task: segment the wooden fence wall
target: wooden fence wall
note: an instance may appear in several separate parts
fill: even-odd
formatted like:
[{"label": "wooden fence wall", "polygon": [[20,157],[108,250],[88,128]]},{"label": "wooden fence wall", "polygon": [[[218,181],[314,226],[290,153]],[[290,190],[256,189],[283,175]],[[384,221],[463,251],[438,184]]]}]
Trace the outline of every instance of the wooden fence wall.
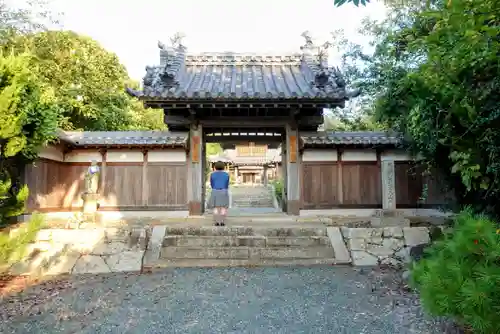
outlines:
[{"label": "wooden fence wall", "polygon": [[[100,163],[101,169],[99,189],[100,197],[100,210],[187,210],[187,168],[186,163],[178,162],[109,162],[107,163]],[[25,169],[25,181],[31,191],[27,203],[27,211],[65,211],[80,210],[83,205],[81,195],[85,189],[84,178],[90,163],[71,163],[40,159]]]},{"label": "wooden fence wall", "polygon": [[380,170],[376,162],[349,162],[340,163],[336,162],[303,162],[302,167],[303,171],[302,194],[303,209],[323,209],[339,207],[366,208],[381,207],[382,204]]},{"label": "wooden fence wall", "polygon": [[[302,162],[302,209],[356,208],[382,208],[382,193],[381,170],[380,164],[376,161],[308,162]],[[446,204],[449,199],[448,195],[443,193],[440,180],[435,176],[427,178],[422,177],[421,170],[417,170],[412,162],[395,162],[395,183],[397,208],[437,207]],[[422,201],[424,184],[427,184],[427,194]]]}]

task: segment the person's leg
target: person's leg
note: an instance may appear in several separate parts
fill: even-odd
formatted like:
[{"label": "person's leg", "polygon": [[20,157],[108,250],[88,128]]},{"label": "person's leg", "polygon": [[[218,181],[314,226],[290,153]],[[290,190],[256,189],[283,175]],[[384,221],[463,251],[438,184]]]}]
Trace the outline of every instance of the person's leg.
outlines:
[{"label": "person's leg", "polygon": [[219,207],[214,207],[213,210],[213,218],[216,226],[218,226],[220,221],[219,215],[219,211],[220,213]]},{"label": "person's leg", "polygon": [[225,220],[227,213],[227,208],[223,207],[221,207],[220,210],[220,225],[224,226],[225,224]]}]

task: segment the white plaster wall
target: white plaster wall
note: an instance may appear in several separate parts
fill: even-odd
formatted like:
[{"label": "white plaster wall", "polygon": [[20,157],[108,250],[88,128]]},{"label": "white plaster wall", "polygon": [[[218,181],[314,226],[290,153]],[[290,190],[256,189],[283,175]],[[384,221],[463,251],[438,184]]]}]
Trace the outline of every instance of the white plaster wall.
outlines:
[{"label": "white plaster wall", "polygon": [[167,149],[163,150],[154,150],[148,151],[148,162],[186,162],[187,160],[187,155],[185,151],[181,150],[170,150]]},{"label": "white plaster wall", "polygon": [[337,150],[331,149],[332,150],[318,149],[307,149],[303,151],[302,161],[307,162],[317,162],[326,161],[324,162],[333,161],[337,161]]},{"label": "white plaster wall", "polygon": [[64,162],[73,162],[77,163],[82,162],[89,163],[95,160],[97,162],[102,162],[102,155],[99,151],[95,150],[96,151],[88,150],[75,150],[65,154],[64,158]]},{"label": "white plaster wall", "polygon": [[371,149],[362,149],[358,150],[345,150],[342,154],[342,161],[377,161],[377,155],[375,150]]},{"label": "white plaster wall", "polygon": [[143,162],[144,160],[144,156],[142,152],[143,151],[131,150],[109,150],[107,151],[106,160],[108,162]]},{"label": "white plaster wall", "polygon": [[55,161],[63,162],[64,160],[64,155],[61,149],[53,145],[49,145],[45,147],[39,152],[39,158],[42,158]]},{"label": "white plaster wall", "polygon": [[414,160],[412,156],[405,151],[403,150],[388,150],[390,151],[385,151],[381,153],[381,160],[384,161],[409,161]]}]

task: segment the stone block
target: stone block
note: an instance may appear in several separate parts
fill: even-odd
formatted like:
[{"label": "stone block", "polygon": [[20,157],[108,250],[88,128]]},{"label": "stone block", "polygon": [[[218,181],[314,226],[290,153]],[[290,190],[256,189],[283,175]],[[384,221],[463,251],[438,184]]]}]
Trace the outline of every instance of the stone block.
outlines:
[{"label": "stone block", "polygon": [[358,238],[362,239],[366,239],[381,238],[383,233],[383,230],[379,228],[357,228],[341,227],[342,235],[343,233],[344,238],[349,239],[354,239]]},{"label": "stone block", "polygon": [[266,247],[267,241],[265,237],[261,236],[237,236],[236,239],[236,246],[251,247]]},{"label": "stone block", "polygon": [[107,228],[104,230],[105,236],[107,242],[129,242],[132,237],[132,232],[129,227],[123,228],[114,227],[112,228]]},{"label": "stone block", "polygon": [[250,248],[250,258],[273,259],[298,259],[321,258],[334,258],[335,256],[333,248],[325,247],[292,247],[288,248]]},{"label": "stone block", "polygon": [[144,252],[142,251],[126,251],[120,253],[111,255],[106,257],[105,261],[109,267],[112,272],[140,272],[142,268],[142,263]]},{"label": "stone block", "polygon": [[104,243],[104,242],[99,244],[90,251],[89,254],[102,256],[103,255],[107,255],[116,254],[130,250],[130,249],[126,243],[122,242],[116,242]]},{"label": "stone block", "polygon": [[398,227],[394,226],[395,227],[384,227],[383,230],[383,237],[386,238],[403,238],[404,236],[402,227]]},{"label": "stone block", "polygon": [[314,236],[308,237],[267,237],[267,243],[260,247],[268,246],[269,247],[305,247],[326,246],[330,246],[330,240],[328,237]]},{"label": "stone block", "polygon": [[409,263],[411,261],[410,252],[410,247],[406,247],[406,246],[402,248],[394,253],[393,257],[398,260],[405,263]]},{"label": "stone block", "polygon": [[93,274],[106,273],[111,273],[110,267],[106,263],[103,257],[94,255],[85,255],[80,257],[76,263],[72,271],[73,274],[85,274],[89,273]]},{"label": "stone block", "polygon": [[336,227],[327,227],[327,234],[334,251],[335,259],[337,262],[346,263],[350,263],[352,260],[349,252],[343,238],[340,228]]},{"label": "stone block", "polygon": [[71,254],[67,255],[65,246],[60,244],[58,245],[52,245],[52,247],[45,251],[34,252],[24,259],[14,264],[10,269],[10,273],[13,275],[23,275],[21,276],[32,275],[37,276],[46,274],[53,275],[68,273],[74,265],[78,256]]},{"label": "stone block", "polygon": [[373,217],[382,218],[404,218],[406,214],[404,210],[394,210],[382,209],[378,209],[374,211]]},{"label": "stone block", "polygon": [[383,247],[388,249],[392,251],[390,252],[394,252],[398,251],[405,246],[404,241],[405,240],[393,238],[384,238],[383,240],[382,247]]},{"label": "stone block", "polygon": [[160,258],[177,259],[247,259],[249,256],[249,249],[244,247],[235,247],[233,248],[229,247],[211,248],[189,247],[162,247]]},{"label": "stone block", "polygon": [[264,228],[255,228],[254,230],[255,234],[262,235],[269,237],[300,237],[321,236],[327,236],[326,231],[326,227],[311,228],[301,227],[282,227],[278,228],[270,227]]},{"label": "stone block", "polygon": [[358,266],[375,266],[379,264],[379,260],[378,257],[368,253],[364,251],[352,251],[351,253],[353,265]]},{"label": "stone block", "polygon": [[403,229],[405,244],[408,246],[414,246],[422,244],[425,244],[430,242],[429,230],[425,227],[407,227]]},{"label": "stone block", "polygon": [[386,227],[391,226],[409,227],[410,225],[410,220],[405,218],[397,217],[372,217],[370,220],[371,225],[374,227]]},{"label": "stone block", "polygon": [[366,239],[360,238],[357,238],[353,239],[348,239],[348,242],[349,250],[354,251],[366,251],[367,247],[367,244]]}]

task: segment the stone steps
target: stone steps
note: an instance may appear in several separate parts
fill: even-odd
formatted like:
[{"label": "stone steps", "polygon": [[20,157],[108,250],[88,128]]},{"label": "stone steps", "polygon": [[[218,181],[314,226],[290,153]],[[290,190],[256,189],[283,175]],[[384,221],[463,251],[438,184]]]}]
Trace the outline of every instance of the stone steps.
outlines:
[{"label": "stone steps", "polygon": [[325,246],[323,247],[174,247],[164,247],[161,252],[160,257],[172,260],[173,259],[232,259],[253,260],[266,259],[301,259],[334,258],[333,248]]},{"label": "stone steps", "polygon": [[163,242],[163,247],[306,247],[329,246],[330,241],[328,237],[313,236],[309,237],[275,237],[253,236],[177,236],[166,236]]},{"label": "stone steps", "polygon": [[205,268],[228,267],[260,267],[303,266],[326,265],[331,265],[336,264],[336,260],[332,258],[326,258],[324,259],[295,259],[291,260],[287,259],[265,259],[255,260],[221,259],[186,259],[164,260],[160,262],[153,268],[148,268],[148,271],[165,268],[191,268],[198,267]]},{"label": "stone steps", "polygon": [[150,254],[157,252],[155,256],[145,256],[145,268],[216,266],[256,266],[293,265],[331,264],[336,262],[334,249],[328,236],[326,227],[320,226],[303,227],[243,226],[217,227],[213,226],[164,226],[160,235],[152,236],[159,243],[155,249],[148,250]]}]

